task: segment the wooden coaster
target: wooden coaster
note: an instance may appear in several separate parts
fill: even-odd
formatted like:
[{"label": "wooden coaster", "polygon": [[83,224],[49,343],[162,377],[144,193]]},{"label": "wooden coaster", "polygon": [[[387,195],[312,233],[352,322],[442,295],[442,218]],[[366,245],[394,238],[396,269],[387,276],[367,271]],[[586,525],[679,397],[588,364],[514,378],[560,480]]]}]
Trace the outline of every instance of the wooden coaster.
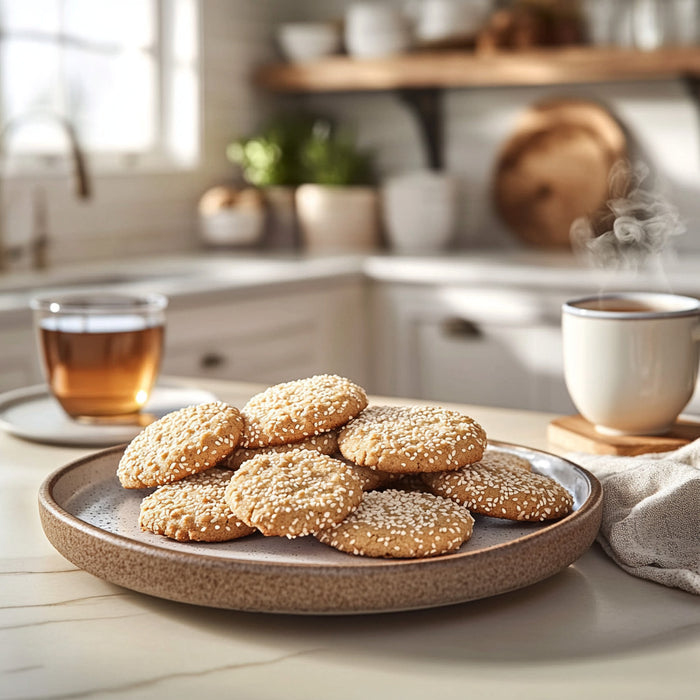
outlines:
[{"label": "wooden coaster", "polygon": [[550,422],[547,435],[549,442],[563,450],[585,452],[595,454],[623,455],[630,456],[649,453],[672,451],[700,438],[700,423],[679,419],[671,430],[667,434],[656,436],[611,436],[598,433],[592,424],[579,415],[558,417]]}]

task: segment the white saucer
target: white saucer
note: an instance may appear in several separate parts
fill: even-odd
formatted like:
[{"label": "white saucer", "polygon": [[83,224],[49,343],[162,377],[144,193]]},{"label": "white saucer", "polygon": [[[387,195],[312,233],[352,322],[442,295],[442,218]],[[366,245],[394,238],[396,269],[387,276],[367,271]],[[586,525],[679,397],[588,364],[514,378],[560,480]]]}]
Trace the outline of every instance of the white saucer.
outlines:
[{"label": "white saucer", "polygon": [[[128,442],[142,430],[144,426],[136,423],[107,425],[82,423],[72,420],[49,393],[45,385],[37,385],[0,394],[0,427],[12,435],[36,442],[60,445],[105,447]],[[214,401],[218,398],[208,391],[167,384],[160,384],[155,387],[143,412],[159,418],[167,413],[189,405]]]}]

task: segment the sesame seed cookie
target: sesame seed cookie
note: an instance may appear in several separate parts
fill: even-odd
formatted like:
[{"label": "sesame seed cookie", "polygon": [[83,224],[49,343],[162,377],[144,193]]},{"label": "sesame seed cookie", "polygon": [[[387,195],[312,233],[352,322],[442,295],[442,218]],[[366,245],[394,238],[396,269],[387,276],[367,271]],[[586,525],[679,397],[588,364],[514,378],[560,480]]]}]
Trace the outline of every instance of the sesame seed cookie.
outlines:
[{"label": "sesame seed cookie", "polygon": [[360,504],[363,496],[361,479],[344,463],[312,450],[300,449],[282,453],[265,453],[245,462],[232,476],[225,492],[225,499],[234,514],[244,522],[260,530],[264,535],[294,537],[308,535],[341,521]]},{"label": "sesame seed cookie", "polygon": [[428,493],[388,490],[368,492],[359,507],[339,524],[321,531],[314,536],[321,542],[346,553],[373,557],[396,558],[414,558],[435,556],[457,550],[463,543],[471,538],[474,520],[467,509],[447,499]]},{"label": "sesame seed cookie", "polygon": [[392,488],[403,491],[413,491],[430,492],[420,473],[412,473],[410,474],[397,474],[395,482],[392,484]]},{"label": "sesame seed cookie", "polygon": [[455,411],[435,406],[370,406],[341,430],[338,437],[339,448],[344,457],[358,464],[389,472],[402,473],[429,472],[457,469],[480,459],[486,446],[486,435],[482,427],[468,416]]},{"label": "sesame seed cookie", "polygon": [[561,518],[572,510],[573,496],[559,483],[546,475],[515,468],[505,469],[478,463],[456,471],[421,475],[433,494],[446,497],[462,504],[475,513],[510,520],[543,521]]},{"label": "sesame seed cookie", "polygon": [[364,466],[358,465],[345,458],[339,453],[332,454],[334,459],[341,461],[349,467],[352,471],[356,473],[361,480],[363,491],[368,491],[382,488],[393,482],[397,481],[400,475],[395,474],[374,469]]},{"label": "sesame seed cookie", "polygon": [[211,402],[187,407],[168,414],[148,426],[129,443],[118,465],[117,475],[123,487],[136,489],[157,486],[176,481],[210,468],[227,457],[237,447],[243,428],[243,419],[238,409],[223,402]]},{"label": "sesame seed cookie", "polygon": [[235,539],[254,533],[255,529],[242,522],[233,514],[224,498],[225,489],[231,477],[231,472],[225,469],[213,468],[204,472],[198,473],[176,482],[159,487],[142,501],[139,520],[140,529],[180,541],[222,542]]},{"label": "sesame seed cookie", "polygon": [[524,470],[530,472],[532,471],[532,463],[526,458],[516,454],[500,450],[487,450],[479,461],[480,464],[490,466],[495,468],[516,469]]},{"label": "sesame seed cookie", "polygon": [[368,405],[365,390],[348,379],[334,375],[316,375],[311,377],[275,385],[252,397],[242,409],[246,424],[241,440],[241,446],[247,448],[257,448],[296,442],[311,436],[338,428],[359,414]]},{"label": "sesame seed cookie", "polygon": [[244,462],[262,453],[269,452],[286,452],[295,449],[309,449],[314,450],[322,454],[331,455],[335,454],[338,448],[337,443],[337,431],[329,431],[305,439],[295,443],[289,443],[261,448],[247,448],[239,447],[230,455],[222,466],[235,470]]}]

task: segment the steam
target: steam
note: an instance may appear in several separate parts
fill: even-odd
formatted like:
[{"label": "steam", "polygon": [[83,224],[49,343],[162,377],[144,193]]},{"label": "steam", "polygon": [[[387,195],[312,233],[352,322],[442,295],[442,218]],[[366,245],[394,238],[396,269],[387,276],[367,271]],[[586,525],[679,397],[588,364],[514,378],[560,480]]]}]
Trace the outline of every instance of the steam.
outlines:
[{"label": "steam", "polygon": [[611,198],[601,210],[591,217],[583,217],[575,220],[569,230],[574,251],[588,258],[591,263],[599,268],[640,270],[648,266],[651,261],[656,261],[669,249],[672,239],[686,232],[686,227],[677,210],[662,194],[644,186],[650,170],[642,163],[633,166],[625,161],[620,161],[611,169],[610,186]]}]

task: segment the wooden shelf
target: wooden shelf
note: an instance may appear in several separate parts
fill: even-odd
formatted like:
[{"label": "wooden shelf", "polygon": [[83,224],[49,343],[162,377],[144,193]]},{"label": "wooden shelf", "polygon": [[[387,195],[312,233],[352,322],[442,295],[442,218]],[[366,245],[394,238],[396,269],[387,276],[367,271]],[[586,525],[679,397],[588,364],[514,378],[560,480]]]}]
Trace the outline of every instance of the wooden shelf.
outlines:
[{"label": "wooden shelf", "polygon": [[614,48],[569,47],[565,48],[483,54],[464,51],[417,52],[381,59],[355,59],[344,55],[302,64],[274,64],[261,67],[255,74],[256,84],[266,89],[279,92],[329,92],[399,90],[433,88],[471,88],[497,86],[523,86],[666,79],[671,78],[700,76],[700,47],[667,48],[647,52]]},{"label": "wooden shelf", "polygon": [[296,93],[368,92],[395,91],[416,116],[428,167],[438,170],[443,167],[443,147],[441,94],[445,89],[558,85],[630,81],[645,81],[683,78],[695,100],[700,102],[700,47],[666,48],[648,52],[626,49],[577,46],[562,48],[476,54],[468,51],[419,51],[381,59],[356,59],[346,56],[336,56],[312,62],[296,64],[288,63],[267,65],[259,68],[254,77],[256,85],[273,92]]}]

